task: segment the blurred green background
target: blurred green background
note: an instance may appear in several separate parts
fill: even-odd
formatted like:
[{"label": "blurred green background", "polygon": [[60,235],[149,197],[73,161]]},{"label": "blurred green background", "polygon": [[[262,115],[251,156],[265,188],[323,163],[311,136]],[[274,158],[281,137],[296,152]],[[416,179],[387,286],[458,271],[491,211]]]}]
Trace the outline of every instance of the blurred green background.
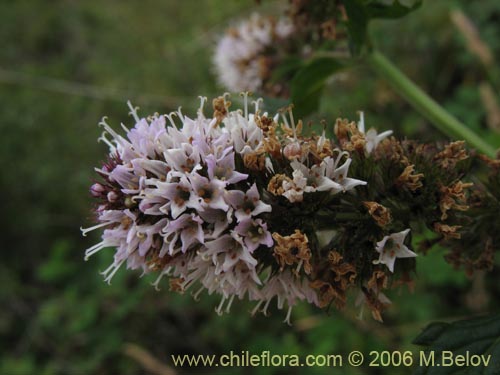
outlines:
[{"label": "blurred green background", "polygon": [[[362,321],[353,303],[343,312],[331,310],[328,314],[304,304],[294,310],[292,328],[282,323],[284,313],[274,310],[270,317],[248,315],[253,306],[246,302],[235,303],[231,313],[220,318],[214,311],[218,298],[204,296],[197,303],[188,295],[180,296],[169,293],[167,285],[158,293],[151,286],[152,278],[121,270],[108,287],[98,273],[112,261],[112,250],[102,252],[85,263],[83,257],[84,250],[99,240],[99,232],[82,238],[78,227],[92,224],[91,201],[88,190],[94,176],[93,169],[105,158],[106,147],[95,142],[101,131],[96,125],[103,115],[109,116],[111,125],[132,124],[127,114],[126,99],[141,107],[140,114],[167,113],[181,105],[186,113],[194,113],[199,95],[216,96],[225,91],[216,84],[209,57],[217,37],[234,18],[245,17],[253,10],[277,12],[287,1],[264,1],[260,7],[253,1],[194,0],[96,1],[54,0],[50,2],[32,0],[14,1],[1,0],[0,55],[0,161],[3,168],[0,181],[2,244],[0,272],[0,374],[167,374],[169,369],[181,373],[304,373],[304,369],[262,368],[219,369],[172,368],[170,353],[219,354],[243,350],[306,355],[378,350],[419,350],[410,342],[430,321],[454,319],[499,309],[500,291],[494,273],[469,279],[444,262],[442,249],[433,248],[426,257],[419,257],[415,293],[398,288],[387,293],[394,303],[384,316],[384,324],[376,323],[367,313]],[[482,42],[489,47],[493,57],[500,58],[500,4],[497,0],[457,1],[426,1],[421,9],[401,20],[372,24],[376,44],[407,74],[461,120],[498,146],[500,139],[494,106],[480,87],[490,86],[498,103],[498,77],[495,64],[486,68],[449,15],[458,8],[476,25]],[[368,127],[373,126],[380,130],[394,129],[397,135],[426,140],[445,139],[367,68],[360,64],[329,84],[322,101],[321,116],[331,123],[337,116],[357,118],[356,110],[364,110]],[[343,368],[342,374],[408,374],[409,369]],[[307,373],[320,374],[333,372],[327,368],[308,368]],[[158,362],[148,367],[150,355]]]}]

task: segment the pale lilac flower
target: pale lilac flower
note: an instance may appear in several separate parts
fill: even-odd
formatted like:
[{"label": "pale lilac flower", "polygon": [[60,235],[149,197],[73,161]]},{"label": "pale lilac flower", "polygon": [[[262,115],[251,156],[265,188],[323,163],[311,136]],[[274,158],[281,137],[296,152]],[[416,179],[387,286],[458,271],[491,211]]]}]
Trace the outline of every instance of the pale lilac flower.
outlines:
[{"label": "pale lilac flower", "polygon": [[267,229],[267,224],[260,219],[253,220],[248,218],[241,221],[235,228],[235,232],[239,234],[243,239],[245,245],[248,249],[251,252],[255,251],[260,245],[264,245],[270,247],[274,244],[271,234]]},{"label": "pale lilac flower", "polygon": [[271,206],[263,202],[260,197],[256,184],[253,184],[251,188],[244,192],[237,190],[233,190],[226,193],[226,201],[234,208],[236,217],[239,223],[240,222],[245,219],[256,216],[262,213],[267,212],[271,212]]},{"label": "pale lilac flower", "polygon": [[[167,239],[170,244],[169,249],[169,255],[173,255],[176,253],[175,249],[179,247],[179,241],[180,243],[180,249],[184,254],[194,243],[199,243],[204,244],[205,238],[204,232],[202,227],[203,221],[201,218],[193,213],[188,214],[183,214],[175,220],[171,220],[163,229],[162,233],[165,239]],[[159,256],[162,256],[161,252]]]},{"label": "pale lilac flower", "polygon": [[359,131],[365,135],[366,144],[365,145],[365,150],[368,155],[374,150],[375,150],[379,143],[384,139],[391,135],[394,132],[391,130],[385,131],[379,134],[377,132],[374,128],[370,128],[367,132],[365,132],[364,113],[359,111],[360,119],[358,123],[358,127]]},{"label": "pale lilac flower", "polygon": [[394,233],[384,237],[381,241],[377,242],[375,250],[380,254],[380,258],[372,263],[377,264],[384,264],[388,267],[391,272],[394,272],[394,265],[396,258],[404,258],[415,257],[418,255],[412,251],[404,244],[404,240],[411,229],[407,229],[398,233]]}]

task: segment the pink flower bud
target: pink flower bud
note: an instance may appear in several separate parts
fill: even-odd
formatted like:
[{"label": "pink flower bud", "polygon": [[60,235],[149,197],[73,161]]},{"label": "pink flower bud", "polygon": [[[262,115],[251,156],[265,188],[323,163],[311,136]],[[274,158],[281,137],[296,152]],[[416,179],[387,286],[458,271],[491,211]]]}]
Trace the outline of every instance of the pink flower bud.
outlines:
[{"label": "pink flower bud", "polygon": [[117,201],[119,197],[117,193],[115,191],[111,191],[107,194],[107,198],[110,203],[113,203]]},{"label": "pink flower bud", "polygon": [[105,190],[104,186],[99,183],[94,183],[90,188],[90,192],[93,197],[100,197]]}]

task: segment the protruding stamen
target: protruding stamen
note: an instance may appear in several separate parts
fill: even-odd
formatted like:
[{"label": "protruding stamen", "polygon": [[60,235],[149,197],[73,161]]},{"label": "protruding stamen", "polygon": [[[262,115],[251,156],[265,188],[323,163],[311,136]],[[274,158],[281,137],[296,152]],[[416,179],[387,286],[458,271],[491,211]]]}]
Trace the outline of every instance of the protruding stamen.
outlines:
[{"label": "protruding stamen", "polygon": [[251,96],[252,94],[253,93],[246,91],[248,92],[243,92],[240,94],[243,98],[244,100],[244,117],[247,121],[248,119],[248,96]]},{"label": "protruding stamen", "polygon": [[258,113],[259,111],[259,106],[262,102],[263,104],[263,100],[262,98],[258,98],[257,100],[252,101],[252,105],[253,103],[255,107],[255,113]]},{"label": "protruding stamen", "polygon": [[203,285],[199,290],[194,293],[192,293],[193,298],[195,301],[199,301],[200,300],[199,296],[201,293],[205,288]]},{"label": "protruding stamen", "polygon": [[358,130],[363,133],[365,133],[364,115],[364,113],[365,112],[361,111],[356,112],[359,114],[360,119],[358,123]]},{"label": "protruding stamen", "polygon": [[121,124],[122,130],[123,128],[125,132],[128,133],[131,131],[122,123]]},{"label": "protruding stamen", "polygon": [[127,101],[127,104],[130,109],[130,110],[129,114],[133,116],[134,120],[138,123],[140,122],[140,119],[138,115],[137,114],[137,109],[138,111],[139,107],[133,107],[130,101]]},{"label": "protruding stamen", "polygon": [[290,118],[292,127],[294,136],[294,139],[297,139],[296,128],[294,119],[293,114],[293,104],[289,104],[291,105],[287,108]]},{"label": "protruding stamen", "polygon": [[169,120],[169,121],[172,126],[176,129],[177,129],[177,127],[173,119],[174,116],[178,116],[178,113],[176,112],[172,112],[169,114],[164,116]]},{"label": "protruding stamen", "polygon": [[284,321],[284,323],[286,323],[290,326],[292,325],[290,320],[291,316],[291,311],[292,313],[293,306],[289,306],[288,311],[286,317]]},{"label": "protruding stamen", "polygon": [[100,273],[107,277],[103,280],[106,282],[110,285],[111,284],[111,280],[115,274],[124,262],[125,262],[126,258],[125,258],[122,260],[117,264],[113,263],[107,270],[102,273]]},{"label": "protruding stamen", "polygon": [[204,106],[208,99],[207,97],[203,96],[198,96],[198,97],[200,100],[200,106],[198,110],[198,114],[201,116],[204,116],[203,112]]},{"label": "protruding stamen", "polygon": [[102,141],[108,145],[112,153],[113,152],[116,150],[116,146],[111,143],[105,136],[107,134],[108,134],[106,131],[102,133],[101,137],[98,138],[97,141]]},{"label": "protruding stamen", "polygon": [[157,278],[151,285],[153,286],[156,291],[160,291],[159,284],[162,278],[166,275],[168,275],[168,273],[171,269],[171,267],[167,267],[169,268],[163,270]]},{"label": "protruding stamen", "polygon": [[225,300],[226,302],[227,297],[223,296],[219,305],[215,310],[218,315],[221,316],[223,315],[223,311],[222,311]]},{"label": "protruding stamen", "polygon": [[233,302],[235,295],[234,293],[230,298],[225,310],[226,313],[229,313],[230,311],[231,306]]},{"label": "protruding stamen", "polygon": [[184,121],[184,115],[183,115],[181,110],[182,108],[183,107],[179,106],[177,112],[177,114],[179,118],[183,123]]},{"label": "protruding stamen", "polygon": [[82,233],[83,236],[86,236],[88,232],[92,231],[99,228],[106,226],[111,224],[111,222],[107,221],[109,222],[104,222],[91,227],[87,228],[80,227],[80,229]]},{"label": "protruding stamen", "polygon": [[251,315],[254,316],[258,312],[260,307],[263,302],[263,300],[260,300],[257,304],[253,309],[251,312]]},{"label": "protruding stamen", "polygon": [[264,315],[265,316],[269,316],[269,315],[267,311],[268,308],[271,301],[271,299],[267,300],[262,310],[261,310]]},{"label": "protruding stamen", "polygon": [[84,260],[87,261],[88,261],[89,257],[98,252],[104,248],[108,246],[107,245],[105,241],[103,241],[89,248],[85,251],[85,255]]}]

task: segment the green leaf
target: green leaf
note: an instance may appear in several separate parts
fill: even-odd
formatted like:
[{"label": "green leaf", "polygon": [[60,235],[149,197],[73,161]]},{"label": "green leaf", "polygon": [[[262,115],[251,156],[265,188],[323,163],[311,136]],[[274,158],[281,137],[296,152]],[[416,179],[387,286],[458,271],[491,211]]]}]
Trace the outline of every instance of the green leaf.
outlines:
[{"label": "green leaf", "polygon": [[319,103],[322,91],[328,78],[337,71],[343,67],[335,58],[323,57],[312,61],[303,68],[299,70],[292,80],[291,85],[291,99],[295,106],[294,112],[299,119],[314,111],[319,107]]},{"label": "green leaf", "polygon": [[[426,367],[418,367],[414,374],[419,375],[454,374],[463,372],[469,374],[491,375],[500,373],[500,314],[483,317],[459,321],[452,323],[445,323],[439,322],[430,324],[413,342],[414,344],[427,347],[425,350],[426,356],[434,352],[435,365]],[[470,365],[466,367],[450,366],[444,366],[446,362],[442,362],[442,353],[445,351],[453,352],[453,358],[457,358],[457,356],[468,356],[477,355],[489,361],[487,366],[482,365],[476,366]]]},{"label": "green leaf", "polygon": [[391,5],[386,5],[379,2],[372,2],[367,5],[367,13],[371,19],[377,18],[394,19],[402,17],[419,8],[422,4],[422,0],[416,1],[413,5],[409,6],[402,5],[399,0],[395,0]]},{"label": "green leaf", "polygon": [[376,1],[348,0],[343,3],[348,17],[347,27],[349,38],[349,44],[351,52],[354,56],[359,55],[364,44],[366,44],[368,24],[371,19],[394,19],[402,17],[419,8],[422,4],[422,0],[416,1],[413,5],[407,6],[401,4],[399,0],[395,0],[391,3]]},{"label": "green leaf", "polygon": [[286,59],[274,69],[270,81],[273,82],[278,83],[294,75],[294,73],[300,69],[304,64],[304,59],[297,57],[291,57]]},{"label": "green leaf", "polygon": [[343,3],[348,17],[347,28],[349,39],[349,47],[353,56],[359,55],[367,37],[367,29],[369,18],[365,5],[359,0],[349,0]]}]

